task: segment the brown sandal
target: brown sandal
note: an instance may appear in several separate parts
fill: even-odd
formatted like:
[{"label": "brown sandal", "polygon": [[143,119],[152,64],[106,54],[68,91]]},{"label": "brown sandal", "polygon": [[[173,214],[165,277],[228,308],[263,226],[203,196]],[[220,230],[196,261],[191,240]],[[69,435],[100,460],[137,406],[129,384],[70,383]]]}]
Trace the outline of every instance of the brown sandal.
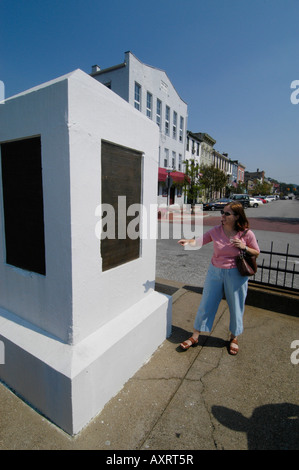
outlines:
[{"label": "brown sandal", "polygon": [[[236,338],[234,338],[230,340],[229,349],[229,353],[232,355],[237,355],[239,350],[238,341]],[[235,345],[237,346],[234,346]]]},{"label": "brown sandal", "polygon": [[[189,338],[189,339],[180,344],[180,345],[183,350],[187,350],[188,349],[192,346],[192,347],[198,344],[198,339],[196,340],[192,337]],[[190,341],[191,343],[192,344],[188,344],[187,341]]]}]

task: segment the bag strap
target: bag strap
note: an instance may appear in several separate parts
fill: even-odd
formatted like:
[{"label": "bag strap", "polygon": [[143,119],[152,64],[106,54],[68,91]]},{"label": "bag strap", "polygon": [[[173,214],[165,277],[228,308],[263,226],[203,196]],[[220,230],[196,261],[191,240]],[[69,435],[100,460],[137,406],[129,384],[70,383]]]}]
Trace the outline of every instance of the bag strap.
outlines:
[{"label": "bag strap", "polygon": [[[246,252],[246,250],[244,250],[240,249],[240,253],[243,258]],[[240,238],[241,240],[243,236],[245,236],[249,229],[246,229],[242,234]]]},{"label": "bag strap", "polygon": [[246,229],[242,234],[240,238],[241,238],[246,235],[246,234],[249,230],[250,229]]}]

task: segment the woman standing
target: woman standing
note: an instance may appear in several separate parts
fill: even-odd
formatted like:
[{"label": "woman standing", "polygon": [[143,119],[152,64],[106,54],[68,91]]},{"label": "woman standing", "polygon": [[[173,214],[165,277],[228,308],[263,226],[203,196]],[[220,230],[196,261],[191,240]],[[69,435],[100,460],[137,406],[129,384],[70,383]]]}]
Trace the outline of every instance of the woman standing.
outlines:
[{"label": "woman standing", "polygon": [[[248,286],[248,277],[241,276],[236,266],[236,258],[242,249],[253,255],[258,257],[260,250],[255,235],[249,228],[249,224],[244,211],[242,204],[235,202],[230,202],[221,212],[221,224],[211,229],[203,235],[202,246],[213,241],[214,249],[210,266],[205,281],[202,299],[195,319],[193,335],[180,345],[182,349],[187,350],[192,346],[197,344],[200,332],[210,332],[224,291],[229,308],[230,314],[230,324],[229,326],[231,334],[229,351],[231,355],[236,355],[239,349],[237,337],[243,332],[243,316]],[[198,239],[181,239],[178,243],[183,246],[187,245],[196,246],[200,240]]]}]

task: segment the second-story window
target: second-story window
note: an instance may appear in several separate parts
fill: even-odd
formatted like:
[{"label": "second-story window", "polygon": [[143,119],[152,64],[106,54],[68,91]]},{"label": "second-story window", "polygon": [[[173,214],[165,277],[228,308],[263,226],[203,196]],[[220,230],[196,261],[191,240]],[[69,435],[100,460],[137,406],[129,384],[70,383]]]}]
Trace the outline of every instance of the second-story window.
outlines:
[{"label": "second-story window", "polygon": [[136,81],[135,84],[134,101],[134,106],[137,110],[141,111],[141,87]]},{"label": "second-story window", "polygon": [[179,154],[179,158],[178,169],[180,171],[182,171],[182,154]]},{"label": "second-story window", "polygon": [[191,147],[192,154],[195,154],[195,143],[193,139],[191,140],[192,144],[192,149]]},{"label": "second-story window", "polygon": [[157,99],[156,117],[156,122],[159,127],[160,129],[161,127],[161,116],[162,104],[161,100]]},{"label": "second-story window", "polygon": [[180,117],[180,122],[179,137],[179,141],[182,142],[183,142],[183,135],[184,123],[184,119],[181,115]]},{"label": "second-story window", "polygon": [[176,152],[172,151],[172,169],[175,170],[176,168]]},{"label": "second-story window", "polygon": [[174,110],[173,115],[173,138],[176,139],[177,137],[177,114]]},{"label": "second-story window", "polygon": [[164,151],[164,167],[166,168],[168,167],[169,157],[169,149],[165,148]]},{"label": "second-story window", "polygon": [[147,93],[147,101],[146,112],[147,118],[148,116],[151,120],[152,118],[152,94],[148,92]]},{"label": "second-story window", "polygon": [[168,106],[166,106],[165,121],[165,134],[168,135],[169,135],[170,116],[170,107]]}]

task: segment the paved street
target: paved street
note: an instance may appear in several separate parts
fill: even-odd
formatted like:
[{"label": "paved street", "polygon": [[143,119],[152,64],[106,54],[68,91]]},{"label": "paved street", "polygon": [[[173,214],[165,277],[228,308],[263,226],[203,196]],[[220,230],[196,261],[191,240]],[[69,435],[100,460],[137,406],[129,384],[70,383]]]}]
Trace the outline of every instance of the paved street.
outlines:
[{"label": "paved street", "polygon": [[[284,253],[289,243],[289,253],[294,254],[298,254],[298,259],[293,261],[299,263],[299,200],[278,200],[256,208],[248,208],[246,212],[250,225],[256,236],[261,250],[269,250],[272,242],[274,251],[283,251]],[[177,240],[171,239],[168,240],[159,238],[157,241],[157,253],[156,276],[162,278],[202,287],[210,261],[213,249],[213,245],[209,244],[203,247],[199,250],[185,250],[177,244]],[[220,223],[220,211],[214,212],[204,212],[203,227],[203,232],[207,231],[210,227]]]},{"label": "paved street", "polygon": [[247,209],[247,213],[249,217],[260,218],[273,218],[290,219],[288,220],[295,219],[299,224],[299,200],[294,199],[290,200],[280,200],[274,201],[264,205],[257,208],[251,208]]}]

